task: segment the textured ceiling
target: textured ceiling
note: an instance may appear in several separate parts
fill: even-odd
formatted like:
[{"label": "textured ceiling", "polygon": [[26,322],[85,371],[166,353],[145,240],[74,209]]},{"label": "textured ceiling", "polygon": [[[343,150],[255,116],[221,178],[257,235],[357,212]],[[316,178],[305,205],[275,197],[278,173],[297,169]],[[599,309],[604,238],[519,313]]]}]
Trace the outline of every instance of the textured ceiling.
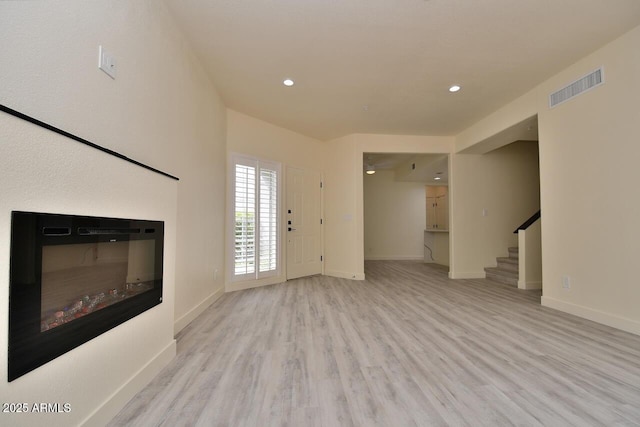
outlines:
[{"label": "textured ceiling", "polygon": [[[587,54],[640,24],[640,0],[165,0],[211,77],[228,108],[322,140],[353,133],[373,133],[427,135],[454,135]],[[463,87],[460,92],[451,95],[446,89],[455,82]],[[289,76],[296,84],[289,89],[281,84]]]}]

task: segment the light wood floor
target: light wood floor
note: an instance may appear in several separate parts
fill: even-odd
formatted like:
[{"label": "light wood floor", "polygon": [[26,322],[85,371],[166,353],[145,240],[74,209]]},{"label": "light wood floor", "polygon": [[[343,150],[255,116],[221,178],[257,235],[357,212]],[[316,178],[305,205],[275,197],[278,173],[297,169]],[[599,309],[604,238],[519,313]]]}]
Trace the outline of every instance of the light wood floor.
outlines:
[{"label": "light wood floor", "polygon": [[283,284],[226,294],[178,335],[178,357],[111,422],[113,426],[174,426],[193,425],[216,426],[465,426],[621,426],[640,425],[640,337],[539,306],[540,292],[520,290],[485,280],[448,280],[444,269],[415,262],[367,261],[365,282],[318,276],[295,280]]}]

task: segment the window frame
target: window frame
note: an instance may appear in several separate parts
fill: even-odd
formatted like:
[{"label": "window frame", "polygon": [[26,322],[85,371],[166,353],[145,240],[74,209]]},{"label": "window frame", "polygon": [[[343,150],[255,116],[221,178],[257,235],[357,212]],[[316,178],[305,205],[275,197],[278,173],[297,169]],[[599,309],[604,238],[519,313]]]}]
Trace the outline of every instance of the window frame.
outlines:
[{"label": "window frame", "polygon": [[[281,240],[282,230],[281,220],[282,216],[283,186],[282,167],[280,163],[251,156],[235,153],[231,153],[229,160],[228,213],[228,223],[229,229],[227,247],[228,254],[227,275],[229,282],[250,282],[280,276],[282,272],[283,252]],[[237,165],[245,166],[254,168],[255,173],[253,201],[255,220],[254,234],[255,238],[254,253],[254,271],[243,274],[236,274],[236,169]],[[260,218],[263,209],[260,205],[260,199],[262,187],[260,178],[262,170],[274,171],[276,178],[275,189],[276,193],[275,204],[276,209],[275,220],[275,269],[260,272],[260,262],[262,242],[260,236],[264,225]]]}]

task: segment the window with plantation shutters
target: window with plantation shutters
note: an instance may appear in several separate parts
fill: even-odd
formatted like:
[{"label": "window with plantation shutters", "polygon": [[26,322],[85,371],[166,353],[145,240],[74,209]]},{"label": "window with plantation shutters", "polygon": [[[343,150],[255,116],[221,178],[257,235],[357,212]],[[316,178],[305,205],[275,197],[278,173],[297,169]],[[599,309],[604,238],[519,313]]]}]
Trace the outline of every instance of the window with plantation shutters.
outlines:
[{"label": "window with plantation shutters", "polygon": [[235,169],[235,224],[234,233],[235,237],[234,248],[234,275],[237,276],[247,275],[255,273],[255,256],[256,240],[255,231],[256,227],[255,180],[255,168],[250,166],[236,164]]},{"label": "window with plantation shutters", "polygon": [[260,245],[259,254],[259,273],[277,270],[278,246],[278,220],[277,209],[278,193],[277,189],[278,179],[277,171],[263,168],[260,168],[259,203],[259,231],[260,229],[259,240]]},{"label": "window with plantation shutters", "polygon": [[233,156],[233,231],[233,280],[246,280],[257,279],[278,274],[279,270],[280,250],[279,227],[279,211],[280,165],[242,156]]}]

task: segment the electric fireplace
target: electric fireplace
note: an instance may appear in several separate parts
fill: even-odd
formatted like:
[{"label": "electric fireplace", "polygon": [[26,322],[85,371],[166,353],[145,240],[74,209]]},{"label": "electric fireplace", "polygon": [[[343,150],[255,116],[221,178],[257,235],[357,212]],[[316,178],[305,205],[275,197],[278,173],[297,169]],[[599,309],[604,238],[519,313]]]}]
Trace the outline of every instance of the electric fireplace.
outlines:
[{"label": "electric fireplace", "polygon": [[162,302],[162,279],[164,222],[13,211],[12,216],[10,276],[8,378],[11,381],[113,328]]}]

